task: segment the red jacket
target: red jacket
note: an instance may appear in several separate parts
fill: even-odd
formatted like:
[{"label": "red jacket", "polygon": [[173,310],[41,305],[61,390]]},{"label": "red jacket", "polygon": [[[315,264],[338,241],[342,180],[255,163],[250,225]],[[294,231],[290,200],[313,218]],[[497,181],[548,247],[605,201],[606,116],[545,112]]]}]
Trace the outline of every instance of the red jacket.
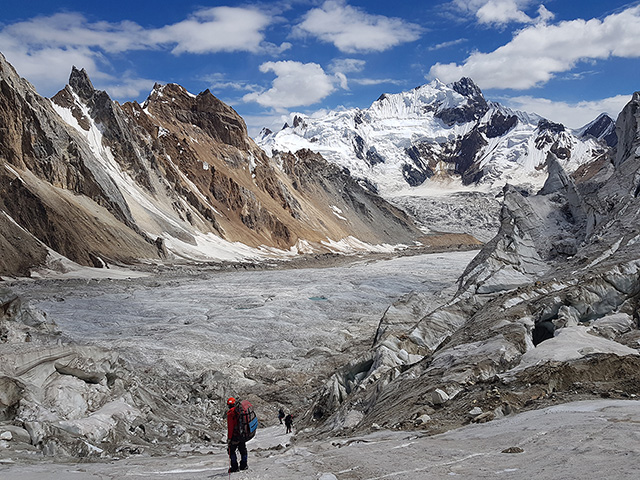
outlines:
[{"label": "red jacket", "polygon": [[238,421],[235,409],[235,407],[232,408],[227,411],[228,436],[228,440],[233,440],[234,430],[235,432],[236,425]]}]

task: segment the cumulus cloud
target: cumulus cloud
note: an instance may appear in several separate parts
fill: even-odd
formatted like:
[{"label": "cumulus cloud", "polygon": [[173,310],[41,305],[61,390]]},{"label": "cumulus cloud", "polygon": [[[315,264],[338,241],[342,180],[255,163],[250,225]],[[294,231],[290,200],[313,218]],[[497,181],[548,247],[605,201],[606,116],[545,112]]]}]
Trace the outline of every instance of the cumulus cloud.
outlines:
[{"label": "cumulus cloud", "polygon": [[555,16],[554,14],[547,9],[544,5],[540,5],[538,9],[538,17],[537,19],[538,23],[546,23],[552,20]]},{"label": "cumulus cloud", "polygon": [[[110,81],[108,55],[137,50],[169,50],[175,55],[187,53],[196,54],[245,51],[252,52],[279,53],[291,47],[288,43],[277,46],[264,41],[264,31],[272,23],[272,18],[261,12],[250,8],[230,7],[215,7],[200,10],[185,20],[158,28],[144,28],[132,21],[114,22],[92,22],[79,13],[63,13],[38,17],[8,25],[0,30],[0,43],[3,53],[19,72],[47,94],[65,84],[72,65],[85,68],[98,85],[103,78]],[[131,88],[117,90],[124,92],[134,92]]]},{"label": "cumulus cloud", "polygon": [[335,89],[335,82],[341,80],[326,74],[320,65],[313,63],[303,63],[295,61],[264,62],[260,67],[260,71],[264,73],[273,72],[276,76],[272,83],[272,87],[266,91],[247,94],[243,98],[245,102],[256,102],[261,105],[279,110],[299,106],[308,106],[320,101],[332,93]]},{"label": "cumulus cloud", "polygon": [[542,85],[561,72],[570,71],[581,61],[606,59],[610,57],[636,58],[640,56],[640,38],[637,34],[640,29],[640,6],[636,6],[608,16],[602,20],[597,19],[565,21],[554,25],[539,23],[520,30],[509,43],[489,53],[476,52],[472,54],[461,64],[435,64],[430,70],[428,78],[438,78],[445,82],[455,81],[464,76],[472,77],[483,89],[495,88],[508,89],[526,89]]},{"label": "cumulus cloud", "polygon": [[455,10],[467,16],[475,17],[479,24],[490,26],[497,26],[501,27],[511,23],[544,23],[553,18],[553,14],[542,5],[537,8],[538,16],[534,18],[524,12],[535,2],[532,0],[454,0],[451,4]]},{"label": "cumulus cloud", "polygon": [[490,24],[506,24],[512,22],[528,23],[531,22],[531,18],[521,10],[515,0],[491,0],[480,7],[476,13],[479,23]]},{"label": "cumulus cloud", "polygon": [[348,53],[378,51],[383,51],[404,43],[417,40],[420,36],[422,29],[419,25],[407,22],[403,19],[369,14],[358,8],[352,7],[340,0],[328,0],[319,8],[312,9],[304,16],[304,20],[296,27],[295,34],[299,36],[311,35],[325,42],[334,44],[340,51]]},{"label": "cumulus cloud", "polygon": [[175,45],[171,51],[176,54],[185,53],[204,53],[244,51],[258,52],[264,37],[263,30],[271,23],[270,18],[259,11],[245,8],[229,7],[215,7],[202,10],[193,15],[189,19],[148,32],[149,38],[153,44],[164,44]]},{"label": "cumulus cloud", "polygon": [[606,113],[615,120],[622,109],[631,100],[631,95],[618,95],[616,96],[595,101],[582,101],[577,103],[573,103],[553,101],[548,99],[529,96],[523,96],[507,97],[499,99],[501,103],[514,109],[535,113],[556,122],[559,122],[571,128],[580,128],[596,118],[602,113]]}]

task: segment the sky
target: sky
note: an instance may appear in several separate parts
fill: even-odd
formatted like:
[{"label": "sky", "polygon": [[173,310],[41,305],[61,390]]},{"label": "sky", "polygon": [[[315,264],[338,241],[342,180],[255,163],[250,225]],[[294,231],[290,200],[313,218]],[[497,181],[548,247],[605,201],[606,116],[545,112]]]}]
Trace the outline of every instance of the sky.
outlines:
[{"label": "sky", "polygon": [[615,118],[636,90],[640,89],[640,2],[588,0],[579,1],[489,0],[288,0],[264,2],[165,0],[111,0],[107,2],[32,0],[13,2],[4,1],[0,13],[0,52],[42,95],[51,96],[66,85],[72,66],[86,69],[95,87],[107,91],[116,101],[144,101],[155,83],[177,83],[196,94],[207,89],[243,116],[253,136],[264,126],[279,129],[292,111],[316,116],[327,110],[368,106],[383,93],[399,93],[438,79],[447,84],[469,76],[482,90],[486,98],[518,110],[535,113],[577,129],[605,112]]}]

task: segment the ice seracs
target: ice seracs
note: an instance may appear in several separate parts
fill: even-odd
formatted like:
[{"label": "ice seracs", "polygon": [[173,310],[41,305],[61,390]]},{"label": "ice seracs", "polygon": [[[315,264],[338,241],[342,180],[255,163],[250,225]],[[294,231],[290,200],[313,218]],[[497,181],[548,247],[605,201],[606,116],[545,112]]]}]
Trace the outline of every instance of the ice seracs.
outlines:
[{"label": "ice seracs", "polygon": [[[636,299],[639,288],[640,254],[638,236],[640,158],[637,154],[640,94],[636,94],[615,121],[619,148],[569,175],[556,152],[550,151],[546,160],[549,175],[541,189],[533,195],[520,186],[504,186],[500,229],[495,238],[487,242],[461,275],[457,293],[431,312],[421,307],[426,298],[418,292],[397,301],[382,317],[370,351],[336,371],[327,382],[313,412],[322,432],[344,429],[345,413],[355,409],[363,414],[361,422],[351,431],[364,431],[374,424],[405,428],[424,412],[432,418],[427,425],[460,421],[472,405],[483,408],[482,422],[528,408],[594,396],[618,396],[623,399],[639,395],[638,387],[629,383],[629,376],[636,378],[640,357]],[[546,133],[542,141],[567,132],[563,126],[546,121],[540,125]]]}]

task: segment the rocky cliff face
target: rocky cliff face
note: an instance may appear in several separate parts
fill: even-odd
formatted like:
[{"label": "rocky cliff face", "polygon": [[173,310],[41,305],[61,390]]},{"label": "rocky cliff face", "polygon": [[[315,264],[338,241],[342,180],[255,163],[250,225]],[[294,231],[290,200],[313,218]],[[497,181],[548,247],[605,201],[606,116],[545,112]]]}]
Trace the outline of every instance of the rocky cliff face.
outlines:
[{"label": "rocky cliff face", "polygon": [[[5,223],[29,240],[23,242],[16,233],[3,234],[2,243],[21,260],[4,260],[0,274],[26,274],[29,265],[40,264],[49,249],[81,264],[95,266],[165,257],[201,260],[261,258],[273,255],[336,251],[346,239],[351,248],[368,249],[382,243],[411,243],[421,234],[402,212],[363,192],[361,186],[339,174],[324,175],[329,167],[324,161],[313,167],[310,162],[291,160],[297,169],[295,178],[269,157],[248,137],[245,124],[238,114],[207,91],[194,96],[178,85],[156,85],[144,104],[113,102],[106,93],[95,89],[85,71],[73,68],[68,85],[50,100],[42,98],[0,55],[0,205]],[[298,191],[294,186],[303,176],[307,184],[321,183],[324,188]],[[378,229],[380,220],[390,228]],[[369,216],[359,217],[363,208]],[[340,182],[330,188],[328,181]]]},{"label": "rocky cliff face", "polygon": [[322,118],[309,118],[296,113],[280,132],[262,132],[257,142],[268,151],[295,151],[302,147],[320,153],[331,161],[350,170],[354,176],[365,181],[368,186],[388,196],[411,187],[452,179],[466,185],[481,184],[501,187],[506,183],[541,186],[546,176],[546,158],[551,152],[569,173],[605,153],[615,142],[615,133],[605,117],[575,132],[538,116],[512,110],[486,101],[480,89],[468,77],[448,86],[436,81],[407,92],[392,95],[384,94],[368,108],[330,112]]},{"label": "rocky cliff face", "polygon": [[[42,251],[46,248],[53,249],[79,263],[92,265],[97,258],[103,256],[114,261],[127,261],[156,255],[155,248],[149,239],[137,232],[127,202],[83,138],[58,117],[49,100],[40,97],[29,83],[19,77],[13,68],[0,57],[0,161],[0,205],[4,216],[21,230],[23,239],[15,236],[4,236],[4,240],[18,253],[17,257],[42,259]],[[22,268],[5,270],[3,274],[25,272],[26,264]]]},{"label": "rocky cliff face", "polygon": [[449,302],[429,313],[420,308],[426,302],[419,292],[400,300],[383,315],[370,353],[336,371],[308,418],[314,417],[322,432],[376,427],[417,428],[433,432],[470,422],[483,422],[521,410],[595,396],[621,396],[638,395],[636,367],[640,362],[638,308],[640,260],[639,204],[640,162],[637,111],[640,101],[638,92],[616,121],[619,149],[568,176],[557,157],[548,157],[549,176],[539,193],[531,196],[512,186],[505,187],[500,231],[472,261],[460,279],[459,289]]}]

